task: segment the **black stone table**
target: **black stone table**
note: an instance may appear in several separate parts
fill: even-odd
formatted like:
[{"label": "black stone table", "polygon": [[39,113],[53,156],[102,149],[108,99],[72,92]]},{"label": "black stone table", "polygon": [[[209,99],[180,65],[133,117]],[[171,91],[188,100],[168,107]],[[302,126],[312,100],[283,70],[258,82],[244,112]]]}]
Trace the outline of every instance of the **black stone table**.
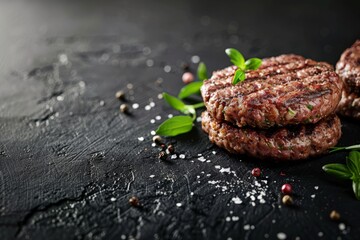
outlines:
[{"label": "black stone table", "polygon": [[[175,146],[176,158],[165,162],[158,159],[159,148],[152,146],[152,131],[171,114],[178,114],[157,97],[163,90],[175,95],[183,85],[181,79],[183,63],[188,63],[192,70],[196,69],[198,57],[207,64],[209,70],[215,70],[230,65],[223,49],[236,46],[247,57],[267,57],[289,52],[335,64],[343,50],[360,37],[360,1],[245,1],[131,1],[20,1],[2,1],[0,7],[0,239],[278,239],[358,239],[360,234],[360,202],[355,199],[349,182],[338,181],[322,172],[321,165],[333,162],[344,162],[347,152],[342,152],[295,163],[277,163],[233,155],[211,144],[198,123],[190,133],[165,140]],[[347,119],[342,119],[343,134],[339,146],[360,143],[360,123]],[[285,183],[292,183],[294,190],[294,206],[286,207],[281,202],[280,186]],[[116,90],[125,90],[131,115],[119,113],[120,102],[114,97]],[[249,172],[255,167],[261,167],[263,175],[255,180]],[[339,222],[330,220],[329,213],[335,209],[342,215]],[[129,200],[133,195],[139,199],[141,207],[130,207]]]}]

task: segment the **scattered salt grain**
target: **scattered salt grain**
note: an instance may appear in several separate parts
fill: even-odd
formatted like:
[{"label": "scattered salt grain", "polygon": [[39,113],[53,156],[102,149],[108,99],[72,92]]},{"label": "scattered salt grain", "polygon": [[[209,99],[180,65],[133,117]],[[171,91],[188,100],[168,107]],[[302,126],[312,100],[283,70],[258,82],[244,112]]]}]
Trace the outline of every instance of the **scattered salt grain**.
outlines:
[{"label": "scattered salt grain", "polygon": [[178,207],[181,207],[182,205],[182,203],[176,203],[177,208]]},{"label": "scattered salt grain", "polygon": [[287,236],[285,233],[281,232],[278,232],[280,233],[277,233],[277,238],[280,240],[284,240],[288,237]]},{"label": "scattered salt grain", "polygon": [[181,159],[185,159],[185,154],[180,154],[179,157]]},{"label": "scattered salt grain", "polygon": [[155,103],[153,102],[151,102],[149,103],[150,107],[155,107]]},{"label": "scattered salt grain", "polygon": [[139,108],[139,104],[138,103],[134,103],[133,105],[132,103],[132,108],[134,109],[138,109]]},{"label": "scattered salt grain", "polygon": [[155,131],[151,131],[151,135],[155,135],[157,133]]},{"label": "scattered salt grain", "polygon": [[195,64],[199,63],[200,61],[200,57],[196,55],[195,55],[191,57],[191,61]]},{"label": "scattered salt grain", "polygon": [[[222,173],[230,173],[231,171],[230,172],[230,167],[228,168],[221,168],[219,172]],[[215,165],[215,167],[216,167],[216,166]]]},{"label": "scattered salt grain", "polygon": [[159,115],[154,118],[157,120],[161,120],[161,115],[160,117]]},{"label": "scattered salt grain", "polygon": [[148,67],[152,67],[154,64],[154,60],[150,59],[149,58],[146,62],[146,64]]},{"label": "scattered salt grain", "polygon": [[220,169],[222,167],[219,165],[215,165],[215,169]]},{"label": "scattered salt grain", "polygon": [[155,119],[151,119],[150,122],[150,123],[154,124],[155,123]]},{"label": "scattered salt grain", "polygon": [[319,237],[323,237],[324,233],[323,235],[323,232],[319,232],[318,235]]},{"label": "scattered salt grain", "polygon": [[144,141],[144,137],[138,137],[139,142],[140,141]]},{"label": "scattered salt grain", "polygon": [[212,154],[215,155],[216,155],[216,151],[212,151]]},{"label": "scattered salt grain", "polygon": [[173,114],[168,114],[168,118],[172,118],[173,116]]},{"label": "scattered salt grain", "polygon": [[171,66],[167,65],[164,66],[164,70],[167,74],[168,73],[171,71]]},{"label": "scattered salt grain", "polygon": [[311,198],[315,198],[315,196],[317,195],[313,194],[312,193]]},{"label": "scattered salt grain", "polygon": [[163,97],[163,96],[160,92],[157,97],[159,98],[157,99],[162,99]]},{"label": "scattered salt grain", "polygon": [[198,158],[199,161],[204,162],[207,160],[202,156]]},{"label": "scattered salt grain", "polygon": [[201,122],[202,120],[202,118],[201,117],[197,117],[196,120],[197,122]]},{"label": "scattered salt grain", "polygon": [[314,186],[314,189],[317,190],[319,189],[319,186]]},{"label": "scattered salt grain", "polygon": [[340,223],[338,226],[340,231],[341,230],[342,231],[346,229],[346,227],[344,223]]},{"label": "scattered salt grain", "polygon": [[232,202],[234,202],[234,204],[241,204],[242,202],[242,200],[237,196],[232,198]]},{"label": "scattered salt grain", "polygon": [[230,217],[226,217],[225,221],[230,222],[231,220],[231,218]]},{"label": "scattered salt grain", "polygon": [[110,199],[111,202],[115,202],[116,200],[117,199],[113,197],[111,198]]},{"label": "scattered salt grain", "polygon": [[175,155],[174,153],[172,156],[171,154],[171,159],[176,159],[177,157],[176,153]]},{"label": "scattered salt grain", "polygon": [[232,216],[232,221],[238,221],[239,219],[239,217],[237,216]]},{"label": "scattered salt grain", "polygon": [[153,178],[155,177],[155,175],[151,175],[148,177]]},{"label": "scattered salt grain", "polygon": [[251,225],[247,224],[243,226],[243,229],[246,230],[250,230],[250,226]]},{"label": "scattered salt grain", "polygon": [[146,105],[144,109],[147,111],[148,111],[152,108],[151,107],[150,105]]}]

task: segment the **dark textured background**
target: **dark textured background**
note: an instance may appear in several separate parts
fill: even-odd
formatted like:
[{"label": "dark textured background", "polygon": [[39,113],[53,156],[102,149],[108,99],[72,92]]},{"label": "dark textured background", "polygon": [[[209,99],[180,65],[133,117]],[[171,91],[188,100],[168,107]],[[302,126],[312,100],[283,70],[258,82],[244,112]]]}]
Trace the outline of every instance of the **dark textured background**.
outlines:
[{"label": "dark textured background", "polygon": [[[210,144],[199,125],[189,134],[166,140],[175,144],[177,154],[185,154],[186,158],[163,162],[157,159],[158,149],[151,146],[151,133],[170,113],[178,114],[156,97],[164,90],[176,95],[181,86],[181,63],[188,62],[194,70],[196,65],[190,63],[191,56],[198,54],[211,71],[227,66],[230,62],[224,53],[225,47],[237,47],[247,57],[265,57],[285,53],[294,53],[335,64],[342,51],[360,37],[360,5],[358,1],[267,1],[263,3],[251,1],[143,1],[61,1],[1,1],[0,8],[0,239],[248,239],[277,238],[279,232],[285,233],[289,239],[317,239],[358,239],[360,232],[360,202],[355,199],[349,182],[339,182],[325,175],[320,168],[324,163],[344,161],[346,153],[338,153],[298,163],[281,164],[261,162],[241,156],[232,155]],[[343,119],[343,136],[339,145],[360,143],[360,128],[357,122]],[[117,89],[126,90],[129,104],[137,103],[141,106],[128,116],[118,113],[119,102],[113,97]],[[279,188],[286,182],[293,183],[295,207],[282,207]],[[264,174],[257,185],[250,175],[250,169],[260,166]],[[144,208],[131,208],[127,200],[133,195],[138,196]],[[335,208],[343,216],[339,223],[329,220],[329,212]],[[263,191],[265,203],[250,198],[258,196]],[[143,109],[152,101],[156,104],[149,112]],[[235,204],[231,199],[238,196],[243,204]],[[172,68],[170,74],[163,71],[166,64]],[[221,173],[219,169],[230,167],[230,173]],[[162,121],[149,122],[157,116],[162,116]],[[198,153],[210,162],[200,162]],[[345,230],[339,229],[340,222],[345,224]],[[129,83],[133,84],[133,89],[127,89]],[[164,82],[158,85],[160,77]]]}]

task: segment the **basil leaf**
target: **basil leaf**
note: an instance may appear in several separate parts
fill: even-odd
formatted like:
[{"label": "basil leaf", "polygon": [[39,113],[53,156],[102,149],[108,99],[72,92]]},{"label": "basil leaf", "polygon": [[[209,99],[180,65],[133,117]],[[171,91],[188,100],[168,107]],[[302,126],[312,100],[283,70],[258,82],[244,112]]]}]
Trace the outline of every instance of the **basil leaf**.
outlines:
[{"label": "basil leaf", "polygon": [[360,144],[356,144],[358,145],[347,146],[349,147],[333,147],[331,151],[330,149],[330,153],[343,150],[360,150]]},{"label": "basil leaf", "polygon": [[192,106],[194,105],[185,105],[184,110],[182,112],[185,114],[192,114],[194,117],[196,114],[196,112],[194,107]]},{"label": "basil leaf", "polygon": [[347,158],[346,162],[349,169],[353,174],[353,178],[359,178],[360,180],[360,152],[356,151],[351,151],[348,158]]},{"label": "basil leaf", "polygon": [[355,196],[359,201],[360,199],[360,180],[358,179],[356,180],[354,180],[352,184],[352,186]]},{"label": "basil leaf", "polygon": [[180,100],[179,99],[164,92],[163,95],[163,97],[168,104],[173,108],[176,110],[183,112],[185,108],[185,103],[184,103]]},{"label": "basil leaf", "polygon": [[352,173],[350,172],[348,168],[345,164],[340,164],[334,163],[332,164],[328,164],[323,166],[322,169],[327,173],[343,179],[349,179],[352,177]]},{"label": "basil leaf", "polygon": [[245,77],[245,72],[243,70],[239,69],[235,72],[232,82],[232,85],[235,85],[240,82],[244,81],[246,76]]},{"label": "basil leaf", "polygon": [[262,60],[258,58],[252,58],[248,59],[245,63],[245,69],[248,70],[254,70],[258,69],[261,65],[262,64]]},{"label": "basil leaf", "polygon": [[225,50],[225,53],[229,56],[232,63],[236,66],[243,70],[245,69],[245,60],[242,54],[237,50],[233,48],[229,48]]},{"label": "basil leaf", "polygon": [[193,124],[193,120],[191,117],[187,116],[176,116],[174,117],[169,119],[165,121],[160,125],[156,131],[156,134],[164,136],[175,136],[184,133],[189,132],[192,128]]},{"label": "basil leaf", "polygon": [[193,82],[185,86],[181,89],[179,93],[178,98],[183,99],[193,94],[195,94],[199,93],[200,89],[203,84],[203,82]]},{"label": "basil leaf", "polygon": [[208,79],[207,70],[206,65],[202,62],[200,62],[197,69],[197,74],[198,78],[200,81],[204,81],[204,80]]}]

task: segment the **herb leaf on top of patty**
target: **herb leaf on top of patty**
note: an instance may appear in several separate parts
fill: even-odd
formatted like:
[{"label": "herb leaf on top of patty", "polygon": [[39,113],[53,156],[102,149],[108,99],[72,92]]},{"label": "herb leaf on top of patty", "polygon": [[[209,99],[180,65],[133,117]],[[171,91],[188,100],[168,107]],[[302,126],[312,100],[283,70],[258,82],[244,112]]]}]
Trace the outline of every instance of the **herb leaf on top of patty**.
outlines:
[{"label": "herb leaf on top of patty", "polygon": [[254,70],[258,69],[261,65],[262,64],[262,60],[258,58],[251,58],[245,61],[245,59],[241,53],[237,50],[233,48],[226,48],[225,53],[229,56],[230,60],[234,65],[238,67],[238,68],[235,73],[231,84],[235,85],[240,82],[244,81],[246,79],[246,75],[245,71],[248,70]]}]

